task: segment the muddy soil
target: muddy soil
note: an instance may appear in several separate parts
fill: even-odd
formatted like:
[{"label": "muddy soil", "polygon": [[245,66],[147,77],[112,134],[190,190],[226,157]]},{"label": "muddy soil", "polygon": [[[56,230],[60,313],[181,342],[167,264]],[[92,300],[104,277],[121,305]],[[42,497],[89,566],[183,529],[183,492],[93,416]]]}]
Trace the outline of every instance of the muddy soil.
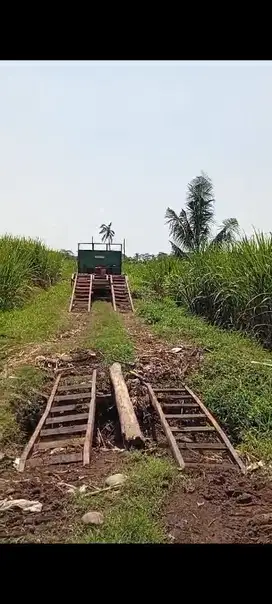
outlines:
[{"label": "muddy soil", "polygon": [[0,472],[0,500],[8,498],[17,499],[25,499],[42,503],[42,512],[26,512],[16,507],[0,513],[0,543],[14,542],[18,543],[22,542],[35,543],[62,543],[73,540],[77,524],[80,523],[82,514],[73,502],[75,495],[68,492],[70,484],[77,487],[86,485],[91,492],[98,488],[103,487],[105,478],[111,474],[120,472],[127,459],[126,453],[111,451],[102,452],[94,449],[92,463],[88,468],[72,465],[68,467],[62,466],[47,468],[36,468],[25,471],[22,476],[15,469],[8,467]]},{"label": "muddy soil", "polygon": [[[169,543],[272,543],[272,487],[266,476],[260,474],[245,478],[233,470],[224,472],[186,473],[185,477],[179,478],[173,490],[169,492],[161,513],[161,519],[165,527]],[[10,468],[0,473],[0,498],[27,499],[41,502],[43,506],[41,513],[24,512],[16,508],[0,513],[0,542],[62,543],[72,541],[80,522],[82,513],[78,507],[74,505],[74,494],[68,492],[70,485],[79,487],[85,484],[90,491],[103,486],[105,478],[111,474],[125,471],[125,466],[129,461],[129,453],[96,450],[93,454],[92,465],[88,468],[71,466],[26,470],[22,476]]]},{"label": "muddy soil", "polygon": [[271,482],[263,475],[244,477],[236,471],[221,471],[212,473],[190,474],[182,486],[176,487],[167,500],[163,512],[163,518],[170,540],[174,543],[264,543],[272,543],[272,493]]}]

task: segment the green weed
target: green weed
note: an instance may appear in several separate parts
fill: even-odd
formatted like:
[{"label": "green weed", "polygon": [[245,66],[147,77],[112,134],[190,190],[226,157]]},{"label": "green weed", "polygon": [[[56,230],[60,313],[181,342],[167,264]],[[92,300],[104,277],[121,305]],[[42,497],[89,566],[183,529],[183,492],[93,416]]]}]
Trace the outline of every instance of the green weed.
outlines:
[{"label": "green weed", "polygon": [[[4,368],[7,358],[20,352],[22,346],[27,345],[35,347],[36,344],[43,342],[60,333],[69,327],[74,317],[68,314],[69,298],[71,291],[69,278],[72,271],[72,265],[70,261],[66,261],[63,267],[63,280],[46,290],[40,290],[23,308],[0,312],[0,372]],[[40,408],[40,401],[34,402],[37,397],[33,392],[33,388],[39,389],[42,385],[43,377],[42,372],[34,367],[25,366],[9,371],[8,376],[0,378],[0,443],[19,442],[26,431],[35,426]]]},{"label": "green weed", "polygon": [[106,363],[121,362],[132,362],[134,358],[134,354],[133,345],[123,325],[121,317],[118,313],[114,311],[111,305],[105,302],[96,301],[93,305],[89,323],[86,330],[82,344],[89,348],[93,348],[102,352]]},{"label": "green weed", "polygon": [[23,366],[14,370],[11,377],[3,378],[0,379],[0,389],[1,393],[0,404],[0,445],[13,444],[19,443],[29,430],[34,429],[37,423],[37,417],[40,417],[40,404],[34,404],[33,401],[36,397],[35,390],[41,390],[45,379],[45,375],[40,369],[30,366]]},{"label": "green weed", "polygon": [[167,536],[160,518],[160,513],[163,501],[177,477],[177,471],[173,463],[165,458],[148,457],[138,453],[130,453],[124,470],[128,478],[118,493],[113,490],[95,497],[79,496],[76,501],[76,505],[82,514],[90,510],[96,510],[104,513],[104,524],[98,527],[78,527],[73,537],[73,541],[88,543],[161,543],[167,541]]},{"label": "green weed", "polygon": [[40,342],[49,338],[52,334],[64,329],[69,323],[70,318],[68,314],[69,298],[71,291],[69,279],[65,279],[53,287],[46,290],[39,291],[22,309],[16,309],[4,312],[0,312],[0,360],[5,357],[11,345],[24,344],[31,342]]}]

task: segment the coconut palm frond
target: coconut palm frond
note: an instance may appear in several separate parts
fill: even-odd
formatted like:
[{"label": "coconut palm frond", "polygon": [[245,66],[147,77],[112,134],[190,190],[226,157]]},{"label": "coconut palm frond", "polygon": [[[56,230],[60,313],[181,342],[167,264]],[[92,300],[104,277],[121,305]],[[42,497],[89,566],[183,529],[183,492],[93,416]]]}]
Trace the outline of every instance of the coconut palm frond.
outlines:
[{"label": "coconut palm frond", "polygon": [[206,174],[202,173],[191,181],[188,186],[186,206],[189,223],[194,234],[195,248],[198,249],[207,239],[210,233],[212,223],[214,219],[214,201],[213,185],[211,179]]},{"label": "coconut palm frond", "polygon": [[228,218],[230,219],[225,219],[222,224],[222,226],[220,230],[211,242],[210,246],[220,245],[225,242],[230,243],[235,240],[235,235],[239,233],[239,226],[238,222],[236,218]]},{"label": "coconut palm frond", "polygon": [[187,249],[193,249],[194,245],[194,238],[192,230],[186,214],[185,210],[181,210],[179,217],[175,211],[170,208],[167,208],[165,216],[167,224],[169,225],[170,235],[172,235],[175,241],[175,245],[183,247]]},{"label": "coconut palm frond", "polygon": [[188,259],[188,253],[184,252],[180,247],[173,242],[171,240],[170,242],[172,250],[172,254],[177,257],[185,259],[185,258]]},{"label": "coconut palm frond", "polygon": [[108,225],[104,224],[101,225],[99,234],[102,235],[102,242],[108,242],[109,244],[109,246],[112,242],[115,235],[115,233],[111,227],[112,223],[111,221]]},{"label": "coconut palm frond", "polygon": [[184,209],[178,214],[172,209],[168,207],[165,216],[169,228],[170,236],[174,239],[171,242],[172,250],[175,255],[180,255],[178,250],[184,253],[204,250],[208,245],[219,245],[225,242],[231,242],[239,229],[237,219],[231,218],[224,220],[221,229],[210,244],[211,228],[214,222],[214,203],[215,201],[212,181],[207,174],[202,172],[200,176],[195,177],[188,185],[186,200],[186,210]]}]

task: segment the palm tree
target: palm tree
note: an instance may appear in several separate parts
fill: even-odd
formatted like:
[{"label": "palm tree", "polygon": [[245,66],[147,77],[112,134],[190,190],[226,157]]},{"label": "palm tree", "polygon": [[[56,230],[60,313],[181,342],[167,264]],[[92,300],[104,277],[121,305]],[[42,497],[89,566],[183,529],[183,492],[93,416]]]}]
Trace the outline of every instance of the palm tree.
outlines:
[{"label": "palm tree", "polygon": [[108,225],[104,224],[101,225],[99,234],[102,235],[102,242],[108,242],[109,246],[109,249],[112,243],[115,233],[111,227],[112,223],[111,221]]},{"label": "palm tree", "polygon": [[226,242],[230,242],[234,240],[235,233],[239,231],[238,222],[235,218],[225,219],[217,235],[211,241],[211,228],[214,222],[214,197],[212,180],[202,171],[201,176],[195,177],[188,185],[186,205],[186,212],[183,208],[178,214],[168,206],[165,217],[166,221],[169,226],[170,234],[174,240],[170,241],[174,255],[188,258],[191,253],[201,250],[208,246],[219,246]]}]

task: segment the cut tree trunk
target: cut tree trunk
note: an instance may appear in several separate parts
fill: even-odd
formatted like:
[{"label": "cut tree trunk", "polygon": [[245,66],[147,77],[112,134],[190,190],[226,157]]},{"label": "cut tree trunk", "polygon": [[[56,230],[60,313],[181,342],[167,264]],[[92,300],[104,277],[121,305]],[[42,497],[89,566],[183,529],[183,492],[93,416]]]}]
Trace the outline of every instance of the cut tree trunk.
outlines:
[{"label": "cut tree trunk", "polygon": [[113,388],[120,421],[121,431],[124,442],[130,447],[140,448],[144,446],[144,438],[141,432],[139,424],[131,401],[129,395],[127,387],[122,374],[121,365],[118,363],[114,363],[110,368],[110,375]]}]

